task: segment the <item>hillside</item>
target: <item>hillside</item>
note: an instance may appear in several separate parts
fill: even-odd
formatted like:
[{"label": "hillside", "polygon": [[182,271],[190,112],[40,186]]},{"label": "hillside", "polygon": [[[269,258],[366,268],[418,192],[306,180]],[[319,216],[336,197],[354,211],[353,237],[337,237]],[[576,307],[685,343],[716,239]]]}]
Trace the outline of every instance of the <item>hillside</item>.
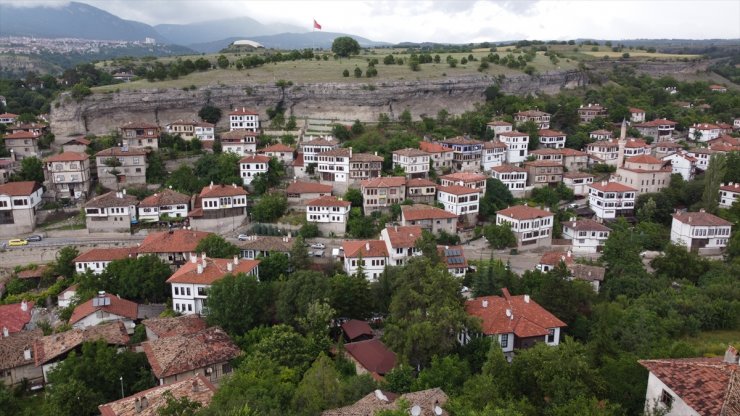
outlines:
[{"label": "hillside", "polygon": [[357,40],[361,47],[372,47],[389,46],[390,44],[383,42],[374,41],[363,37],[342,33],[316,31],[318,32],[292,33],[284,33],[262,36],[238,36],[226,38],[211,42],[192,44],[187,46],[196,51],[206,53],[214,53],[226,48],[236,40],[247,39],[258,42],[267,48],[289,50],[294,49],[315,48],[330,49],[334,39],[341,36],[349,36]]},{"label": "hillside", "polygon": [[[238,17],[236,18],[224,19],[186,24],[162,24],[154,26],[155,30],[174,43],[182,45],[188,45],[205,44],[231,38],[250,38],[256,36],[272,35],[287,32],[298,32],[305,29],[294,25],[277,23],[266,25],[248,17]],[[192,49],[202,52],[213,52],[199,49],[192,47]]]}]

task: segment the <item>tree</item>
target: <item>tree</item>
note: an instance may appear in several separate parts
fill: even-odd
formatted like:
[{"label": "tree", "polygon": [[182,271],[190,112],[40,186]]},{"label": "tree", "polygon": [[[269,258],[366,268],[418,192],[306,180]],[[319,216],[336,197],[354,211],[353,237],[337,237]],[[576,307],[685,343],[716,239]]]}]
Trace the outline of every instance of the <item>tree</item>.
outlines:
[{"label": "tree", "polygon": [[287,274],[291,268],[290,258],[284,253],[273,253],[268,256],[259,258],[260,262],[259,267],[259,271],[260,281],[266,282],[273,281]]},{"label": "tree", "polygon": [[195,249],[196,253],[205,253],[208,257],[217,258],[229,258],[240,254],[240,249],[235,245],[227,241],[219,235],[215,234],[210,234],[199,242]]},{"label": "tree", "polygon": [[391,349],[415,366],[428,364],[434,355],[445,355],[457,346],[457,335],[466,329],[474,330],[477,326],[477,322],[468,316],[463,307],[463,301],[460,295],[460,283],[442,267],[434,267],[428,259],[418,257],[412,259],[404,266],[396,277],[389,315],[385,328],[384,339]]},{"label": "tree", "polygon": [[493,178],[486,179],[486,191],[480,203],[480,214],[486,218],[490,218],[495,215],[496,211],[507,208],[513,204],[514,199],[509,189],[504,183],[497,179]]},{"label": "tree", "polygon": [[234,336],[243,334],[256,326],[270,322],[269,312],[272,301],[272,287],[268,284],[258,282],[256,277],[240,273],[235,276],[228,275],[213,283],[208,292],[208,324],[221,326],[225,331]]},{"label": "tree", "polygon": [[440,258],[437,248],[437,242],[435,236],[430,232],[423,229],[421,238],[416,241],[415,246],[418,249],[420,249],[424,257],[430,260],[433,265],[439,264]]},{"label": "tree", "polygon": [[358,42],[354,39],[348,36],[342,36],[334,39],[331,49],[335,54],[341,57],[348,57],[352,55],[357,55],[360,50],[360,46]]},{"label": "tree", "polygon": [[509,224],[504,223],[499,225],[493,224],[486,225],[483,230],[483,234],[489,244],[489,246],[495,249],[502,249],[517,246],[517,242],[516,237]]},{"label": "tree", "polygon": [[307,416],[320,414],[324,410],[339,407],[342,403],[342,399],[337,393],[340,387],[338,379],[339,375],[336,371],[332,362],[326,355],[321,354],[311,367],[304,375],[295,392],[293,399],[293,407],[299,415],[305,415]]},{"label": "tree", "polygon": [[349,201],[354,209],[354,207],[362,209],[363,205],[363,196],[360,190],[355,188],[349,188],[345,193],[344,200]]},{"label": "tree", "polygon": [[190,400],[186,395],[179,398],[175,398],[170,391],[166,391],[163,395],[165,401],[165,405],[157,410],[157,416],[196,416],[197,412],[202,406],[200,402]]},{"label": "tree", "polygon": [[348,69],[344,69],[342,74],[344,78],[345,77],[349,77],[350,73]]},{"label": "tree", "polygon": [[206,105],[199,110],[198,115],[201,119],[209,123],[216,124],[221,119],[222,115],[222,111],[218,108],[210,105]]},{"label": "tree", "polygon": [[159,152],[152,152],[147,156],[147,160],[146,179],[147,183],[153,183],[160,184],[164,182],[168,176],[168,175],[163,159]]},{"label": "tree", "polygon": [[438,387],[450,395],[458,395],[461,391],[465,382],[471,377],[471,371],[468,362],[455,355],[450,355],[443,357],[433,357],[430,366],[421,371],[414,384],[413,390],[416,391]]},{"label": "tree", "polygon": [[266,173],[260,173],[255,176],[251,184],[252,189],[256,195],[261,195],[267,192],[271,189],[279,185],[282,178],[285,174],[285,168],[282,162],[273,156],[268,163],[268,169]]},{"label": "tree", "polygon": [[127,258],[112,261],[101,274],[97,275],[91,273],[78,276],[78,295],[82,298],[92,297],[97,291],[102,290],[116,294],[126,299],[141,302],[164,302],[169,297],[170,291],[166,281],[172,274],[169,266],[156,256],[150,255],[136,258]]},{"label": "tree", "polygon": [[291,265],[294,271],[299,270],[305,269],[310,263],[308,252],[303,235],[298,235],[295,239],[292,247],[290,253],[290,259]]},{"label": "tree", "polygon": [[705,182],[704,191],[702,197],[702,204],[706,211],[711,212],[716,212],[719,201],[719,188],[725,175],[727,158],[724,154],[718,153],[711,156],[709,165],[704,176],[704,184]]},{"label": "tree", "polygon": [[30,157],[22,158],[21,164],[21,168],[18,173],[17,178],[13,178],[19,181],[34,181],[39,183],[43,183],[44,181],[43,164],[41,160],[34,156]]},{"label": "tree", "polygon": [[203,183],[201,181],[195,174],[194,170],[189,165],[182,164],[167,177],[165,184],[172,187],[175,190],[182,193],[189,194],[199,193],[203,187]]},{"label": "tree", "polygon": [[278,295],[276,304],[277,316],[282,322],[291,323],[295,323],[298,317],[305,316],[309,306],[312,302],[324,300],[329,297],[329,280],[321,273],[308,270],[296,270],[287,281],[283,283]]},{"label": "tree", "polygon": [[256,222],[273,222],[282,217],[287,209],[287,198],[281,193],[274,192],[263,195],[254,205],[251,210],[252,215],[251,219]]},{"label": "tree", "polygon": [[57,254],[54,266],[54,276],[63,276],[70,279],[74,276],[75,270],[75,265],[74,260],[79,254],[79,252],[75,246],[64,246]]},{"label": "tree", "polygon": [[357,67],[355,67],[354,72],[354,76],[357,78],[361,78],[363,72],[361,68]]},{"label": "tree", "polygon": [[228,59],[225,55],[220,55],[217,59],[217,63],[218,67],[222,69],[226,69],[228,67],[230,63]]},{"label": "tree", "polygon": [[345,274],[336,274],[330,279],[329,288],[329,304],[335,309],[338,316],[359,319],[368,318],[373,310],[372,300],[369,283],[365,277],[353,275],[349,276]]},{"label": "tree", "polygon": [[411,126],[412,120],[412,116],[409,110],[405,109],[401,114],[399,117],[399,122],[400,120],[401,124],[408,127]]}]

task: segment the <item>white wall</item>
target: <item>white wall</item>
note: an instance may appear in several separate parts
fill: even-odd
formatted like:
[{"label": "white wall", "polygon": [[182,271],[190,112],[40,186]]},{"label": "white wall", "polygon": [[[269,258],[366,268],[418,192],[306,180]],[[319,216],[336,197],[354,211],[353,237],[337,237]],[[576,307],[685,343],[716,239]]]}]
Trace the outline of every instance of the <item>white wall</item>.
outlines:
[{"label": "white wall", "polygon": [[646,397],[645,406],[646,410],[652,409],[655,404],[660,402],[661,397],[664,390],[671,394],[673,398],[673,402],[670,411],[664,415],[669,416],[699,416],[701,415],[685,403],[674,391],[669,388],[651,372],[649,374],[648,383],[646,391]]}]

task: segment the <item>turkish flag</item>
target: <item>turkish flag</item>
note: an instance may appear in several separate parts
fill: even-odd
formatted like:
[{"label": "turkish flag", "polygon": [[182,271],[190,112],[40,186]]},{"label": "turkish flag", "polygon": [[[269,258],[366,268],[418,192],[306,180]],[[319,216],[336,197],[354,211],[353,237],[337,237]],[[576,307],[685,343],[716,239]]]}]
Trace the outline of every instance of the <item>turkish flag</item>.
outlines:
[{"label": "turkish flag", "polygon": [[317,29],[321,30],[322,28],[322,27],[314,18],[313,22],[313,26],[316,30]]}]

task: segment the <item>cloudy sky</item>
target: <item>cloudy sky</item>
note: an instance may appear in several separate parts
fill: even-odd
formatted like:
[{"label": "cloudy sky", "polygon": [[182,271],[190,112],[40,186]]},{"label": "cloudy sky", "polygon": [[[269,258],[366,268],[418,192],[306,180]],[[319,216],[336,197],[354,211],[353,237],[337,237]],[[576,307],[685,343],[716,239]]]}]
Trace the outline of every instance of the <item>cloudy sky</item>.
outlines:
[{"label": "cloudy sky", "polygon": [[[263,23],[290,23],[310,29],[313,17],[320,23],[325,31],[351,33],[374,40],[391,42],[410,41],[428,41],[460,43],[520,39],[547,39],[564,40],[576,38],[619,39],[652,38],[740,38],[740,0],[697,0],[693,1],[613,0],[556,0],[534,1],[524,0],[392,1],[361,1],[355,0],[307,1],[192,0],[80,0],[123,18],[135,20],[154,25],[162,23],[185,23],[239,16],[249,16]],[[65,4],[64,0],[0,0],[0,4],[12,3],[16,5]]]}]

